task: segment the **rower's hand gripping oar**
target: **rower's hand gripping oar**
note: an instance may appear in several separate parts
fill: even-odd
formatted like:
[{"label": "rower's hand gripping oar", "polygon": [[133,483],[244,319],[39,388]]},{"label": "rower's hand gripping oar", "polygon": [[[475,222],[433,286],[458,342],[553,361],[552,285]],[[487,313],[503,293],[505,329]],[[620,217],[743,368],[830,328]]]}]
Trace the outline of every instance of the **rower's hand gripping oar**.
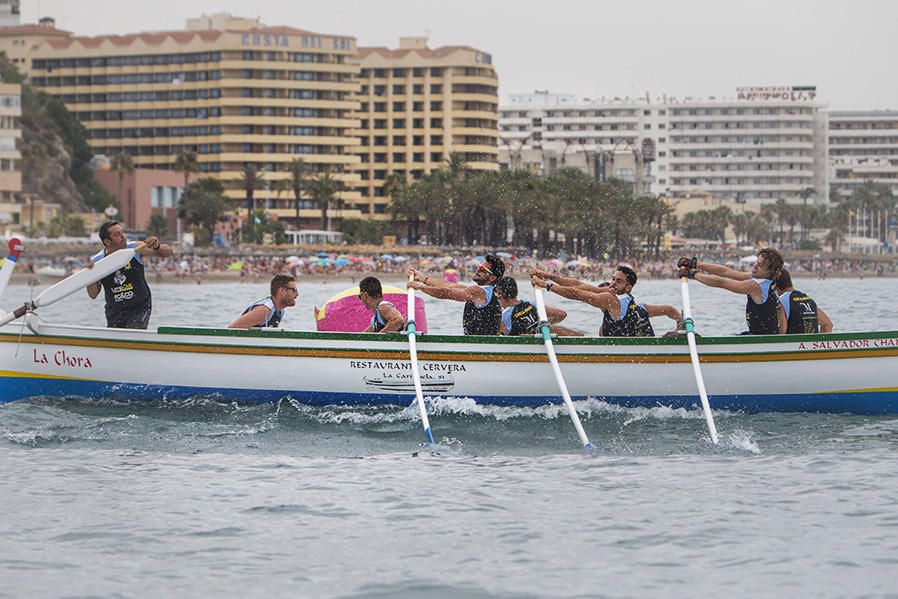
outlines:
[{"label": "rower's hand gripping oar", "polygon": [[98,281],[128,264],[137,252],[143,249],[147,244],[143,243],[133,248],[126,248],[118,250],[97,261],[92,268],[83,268],[41,292],[33,301],[27,302],[13,312],[0,319],[0,327],[23,316],[28,312],[54,303]]},{"label": "rower's hand gripping oar", "polygon": [[694,325],[691,314],[691,309],[688,282],[688,276],[680,275],[683,306],[683,314],[688,343],[693,370],[701,402],[711,439],[714,444],[718,444],[718,435],[713,416],[710,406],[701,371],[695,336]]},{"label": "rower's hand gripping oar", "polygon": [[[407,331],[412,372],[416,398],[420,413],[424,430],[427,440],[430,445],[434,445],[433,437],[424,401],[418,364],[416,345],[415,316],[415,300],[414,289],[409,286],[407,290]],[[414,282],[414,274],[409,274],[409,285]]]},{"label": "rower's hand gripping oar", "polygon": [[587,437],[572,401],[567,387],[562,375],[554,349],[551,337],[550,329],[541,288],[534,286],[540,328],[546,348],[546,352],[553,369],[558,386],[575,428],[582,444],[585,449],[592,451],[596,450]]}]

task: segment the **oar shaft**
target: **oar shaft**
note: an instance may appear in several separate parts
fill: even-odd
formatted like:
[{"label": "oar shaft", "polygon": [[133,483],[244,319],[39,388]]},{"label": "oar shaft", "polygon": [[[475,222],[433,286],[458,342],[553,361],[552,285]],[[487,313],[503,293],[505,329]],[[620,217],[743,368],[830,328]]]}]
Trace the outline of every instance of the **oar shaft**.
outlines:
[{"label": "oar shaft", "polygon": [[692,317],[687,277],[681,277],[681,287],[683,303],[683,313],[687,334],[687,338],[694,375],[709,433],[714,444],[718,444],[718,434],[709,402],[701,370]]},{"label": "oar shaft", "polygon": [[[424,401],[417,356],[416,341],[415,314],[415,300],[414,289],[409,287],[407,291],[407,330],[412,374],[416,397],[426,438],[430,444],[434,444],[433,437]],[[414,276],[409,274],[409,283],[414,282]]]},{"label": "oar shaft", "polygon": [[585,448],[593,448],[588,438],[573,404],[572,400],[560,369],[552,340],[547,314],[541,289],[534,286],[538,315],[541,322],[541,331],[546,349],[546,352],[564,402],[569,412],[573,424],[581,442]]}]

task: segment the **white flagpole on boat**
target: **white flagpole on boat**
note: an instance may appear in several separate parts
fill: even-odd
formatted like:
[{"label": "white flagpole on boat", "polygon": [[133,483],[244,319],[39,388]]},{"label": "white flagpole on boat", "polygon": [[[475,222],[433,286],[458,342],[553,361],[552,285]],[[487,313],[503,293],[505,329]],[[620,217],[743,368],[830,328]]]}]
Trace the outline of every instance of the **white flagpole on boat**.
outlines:
[{"label": "white flagpole on boat", "polygon": [[718,444],[718,435],[713,416],[710,406],[701,371],[699,358],[695,338],[694,325],[691,314],[691,309],[688,285],[688,277],[683,276],[681,279],[681,285],[683,305],[683,315],[692,365],[695,378],[701,402],[711,439],[714,444]]},{"label": "white flagpole on boat", "polygon": [[131,260],[146,244],[142,243],[134,248],[126,248],[118,250],[97,261],[92,268],[83,268],[66,278],[47,288],[31,301],[24,304],[13,312],[0,318],[0,327],[38,308],[52,304],[100,280],[106,276],[127,265]]},{"label": "white flagpole on boat", "polygon": [[575,428],[582,444],[585,449],[592,450],[596,449],[589,440],[587,436],[574,406],[567,387],[562,375],[552,341],[542,290],[538,287],[534,286],[538,315],[540,319],[540,328],[546,348],[546,352],[554,372],[558,386]]},{"label": "white flagpole on boat", "polygon": [[[416,398],[420,413],[424,430],[428,443],[434,445],[433,437],[424,401],[418,364],[416,345],[415,314],[415,296],[413,288],[408,287],[407,292],[407,331],[412,372]],[[414,283],[414,274],[409,274],[409,284]]]},{"label": "white flagpole on boat", "polygon": [[0,271],[0,296],[1,298],[16,266],[19,254],[24,250],[24,244],[19,238],[11,238],[8,243],[9,252]]}]

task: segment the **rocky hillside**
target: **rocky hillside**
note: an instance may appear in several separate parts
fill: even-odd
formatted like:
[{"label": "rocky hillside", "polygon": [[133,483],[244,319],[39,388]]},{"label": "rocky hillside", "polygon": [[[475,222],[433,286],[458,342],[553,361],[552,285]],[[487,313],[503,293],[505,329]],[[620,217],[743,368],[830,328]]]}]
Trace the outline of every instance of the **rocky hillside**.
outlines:
[{"label": "rocky hillside", "polygon": [[66,145],[60,135],[51,127],[46,126],[40,118],[23,114],[22,122],[23,134],[23,143],[21,148],[22,160],[21,164],[23,192],[44,200],[62,205],[64,212],[84,212],[89,209],[71,176],[72,158]]},{"label": "rocky hillside", "polygon": [[92,208],[101,210],[114,201],[94,180],[89,164],[92,154],[88,142],[87,130],[66,108],[61,101],[43,92],[35,90],[25,81],[4,54],[0,52],[0,76],[5,82],[22,83],[22,129],[21,162],[23,194],[31,194],[46,201],[57,203],[63,207],[63,212],[83,212]]}]

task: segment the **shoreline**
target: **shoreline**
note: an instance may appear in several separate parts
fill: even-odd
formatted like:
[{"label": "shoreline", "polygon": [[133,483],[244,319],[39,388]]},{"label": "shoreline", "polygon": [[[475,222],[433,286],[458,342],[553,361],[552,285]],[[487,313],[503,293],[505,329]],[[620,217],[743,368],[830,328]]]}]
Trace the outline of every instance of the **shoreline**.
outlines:
[{"label": "shoreline", "polygon": [[[241,277],[239,272],[207,272],[182,275],[176,272],[148,273],[147,278],[148,283],[160,283],[192,285],[207,283],[255,284],[267,282],[271,275],[267,272]],[[405,284],[406,280],[404,272],[354,272],[301,274],[297,275],[297,282],[313,282],[344,281],[348,283],[356,283],[366,276],[374,276],[385,282]],[[65,277],[42,274],[25,273],[13,273],[9,285],[52,285]],[[824,279],[891,279],[898,278],[898,273],[853,273],[831,272]],[[647,273],[640,276],[640,280],[676,280],[676,277],[654,277]],[[821,279],[816,273],[799,272],[792,275],[796,278],[808,278]],[[511,277],[521,280],[528,278],[525,272],[511,272]],[[599,280],[599,277],[582,276],[586,280]]]}]

